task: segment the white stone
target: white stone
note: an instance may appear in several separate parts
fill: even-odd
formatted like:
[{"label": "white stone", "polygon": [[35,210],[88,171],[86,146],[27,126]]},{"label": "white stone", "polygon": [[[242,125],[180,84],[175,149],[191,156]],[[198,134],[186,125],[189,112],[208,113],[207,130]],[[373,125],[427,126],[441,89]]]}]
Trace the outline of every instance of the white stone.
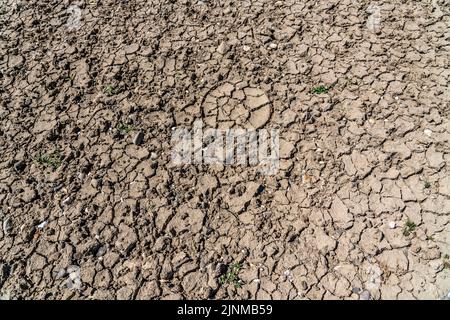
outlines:
[{"label": "white stone", "polygon": [[37,228],[42,229],[46,226],[48,222],[46,221],[45,221],[41,223],[37,226]]}]

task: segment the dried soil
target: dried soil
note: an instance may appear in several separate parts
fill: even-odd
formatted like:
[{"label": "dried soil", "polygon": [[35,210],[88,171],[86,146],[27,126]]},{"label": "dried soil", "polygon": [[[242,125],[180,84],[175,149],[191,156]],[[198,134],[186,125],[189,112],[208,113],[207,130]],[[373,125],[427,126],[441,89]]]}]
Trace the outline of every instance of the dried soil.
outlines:
[{"label": "dried soil", "polygon": [[[449,293],[450,215],[450,5],[447,0],[399,1],[377,1],[381,19],[379,29],[370,27],[370,2],[349,0],[285,1],[257,0],[230,1],[152,0],[42,1],[0,0],[0,294],[3,298],[90,299],[442,299]],[[260,175],[255,167],[208,165],[171,166],[171,135],[173,127],[190,126],[200,118],[208,127],[279,128],[281,137],[280,172],[271,176]],[[81,9],[80,27],[73,27],[73,15],[72,4]],[[328,89],[321,93],[312,90],[321,84]]]}]

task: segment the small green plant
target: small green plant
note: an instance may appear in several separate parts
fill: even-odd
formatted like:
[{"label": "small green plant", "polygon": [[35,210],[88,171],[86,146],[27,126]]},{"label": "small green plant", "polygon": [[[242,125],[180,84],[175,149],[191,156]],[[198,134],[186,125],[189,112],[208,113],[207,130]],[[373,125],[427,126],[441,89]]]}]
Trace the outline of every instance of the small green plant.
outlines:
[{"label": "small green plant", "polygon": [[427,235],[426,240],[433,241],[434,241],[434,237],[432,236],[428,236]]},{"label": "small green plant", "polygon": [[67,78],[67,80],[71,82],[72,84],[74,82],[75,78],[75,74],[69,74]]},{"label": "small green plant", "polygon": [[230,265],[226,274],[221,276],[219,279],[219,283],[222,285],[229,284],[233,284],[236,288],[240,288],[241,286],[242,280],[240,280],[238,274],[242,267],[242,263],[236,263]]},{"label": "small green plant", "polygon": [[44,165],[50,166],[53,170],[56,170],[61,164],[61,156],[59,148],[54,150],[51,154],[40,153],[36,160],[39,164]]},{"label": "small green plant", "polygon": [[417,226],[414,222],[409,219],[408,219],[406,223],[404,228],[403,233],[405,236],[409,236],[416,228]]},{"label": "small green plant", "polygon": [[119,93],[119,91],[115,86],[111,85],[107,85],[104,89],[104,92],[109,96],[111,96]]},{"label": "small green plant", "polygon": [[445,270],[446,269],[450,269],[450,262],[449,258],[450,258],[449,254],[445,254],[443,257],[444,262],[443,262]]},{"label": "small green plant", "polygon": [[118,129],[119,131],[122,135],[126,135],[127,134],[133,130],[133,127],[129,125],[123,123],[119,125]]},{"label": "small green plant", "polygon": [[425,181],[424,186],[425,189],[429,189],[431,187],[431,183],[429,181]]},{"label": "small green plant", "polygon": [[328,92],[328,88],[325,86],[322,85],[315,87],[312,89],[312,93],[317,94],[321,94],[326,93]]}]

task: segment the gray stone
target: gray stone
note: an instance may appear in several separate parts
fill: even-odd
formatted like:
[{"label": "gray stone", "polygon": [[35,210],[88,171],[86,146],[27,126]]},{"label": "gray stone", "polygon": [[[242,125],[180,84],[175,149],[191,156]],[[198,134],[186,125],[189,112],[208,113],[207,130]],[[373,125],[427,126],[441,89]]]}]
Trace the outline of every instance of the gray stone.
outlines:
[{"label": "gray stone", "polygon": [[7,235],[11,233],[12,229],[13,228],[11,219],[8,216],[3,222],[2,226],[3,228],[3,233],[4,231],[5,235]]},{"label": "gray stone", "polygon": [[97,257],[101,257],[106,254],[108,248],[107,245],[102,245],[104,246],[101,246],[98,250],[96,254]]},{"label": "gray stone", "polygon": [[307,290],[308,286],[306,282],[307,281],[301,281],[301,286],[303,290]]},{"label": "gray stone", "polygon": [[369,300],[371,299],[371,295],[369,291],[365,290],[360,294],[360,295],[359,299],[362,300]]},{"label": "gray stone", "polygon": [[353,287],[352,290],[352,292],[357,294],[361,293],[361,288],[355,287]]},{"label": "gray stone", "polygon": [[61,202],[61,205],[64,206],[69,205],[71,204],[73,199],[69,196],[70,197],[68,197]]},{"label": "gray stone", "polygon": [[144,135],[142,131],[140,131],[134,136],[133,141],[133,142],[135,145],[139,145],[142,144],[144,137]]},{"label": "gray stone", "polygon": [[57,274],[56,277],[58,279],[65,277],[66,275],[67,274],[65,269],[63,268],[61,268]]},{"label": "gray stone", "polygon": [[20,173],[20,172],[24,171],[25,167],[26,169],[26,165],[23,161],[19,161],[14,164],[14,168],[16,172]]}]

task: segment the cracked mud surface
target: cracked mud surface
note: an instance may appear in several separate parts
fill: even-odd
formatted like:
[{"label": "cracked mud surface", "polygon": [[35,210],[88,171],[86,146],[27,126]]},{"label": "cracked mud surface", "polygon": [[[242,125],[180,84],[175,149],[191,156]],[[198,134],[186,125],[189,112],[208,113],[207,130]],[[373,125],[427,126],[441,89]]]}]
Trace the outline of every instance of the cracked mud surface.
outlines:
[{"label": "cracked mud surface", "polygon": [[[12,299],[204,299],[443,299],[450,291],[450,60],[450,4],[446,1],[376,1],[382,12],[379,31],[367,27],[369,1],[192,1],[188,0],[70,1],[0,0],[0,224],[0,297]],[[209,127],[276,128],[280,129],[280,172],[271,176],[259,175],[255,167],[216,165],[170,165],[172,128],[191,125],[199,118]],[[81,28],[68,28],[69,7],[75,3],[81,10]],[[236,263],[238,283],[222,281]],[[78,267],[80,286],[73,289],[74,272]],[[319,95],[311,90],[321,84],[329,89]]]}]

